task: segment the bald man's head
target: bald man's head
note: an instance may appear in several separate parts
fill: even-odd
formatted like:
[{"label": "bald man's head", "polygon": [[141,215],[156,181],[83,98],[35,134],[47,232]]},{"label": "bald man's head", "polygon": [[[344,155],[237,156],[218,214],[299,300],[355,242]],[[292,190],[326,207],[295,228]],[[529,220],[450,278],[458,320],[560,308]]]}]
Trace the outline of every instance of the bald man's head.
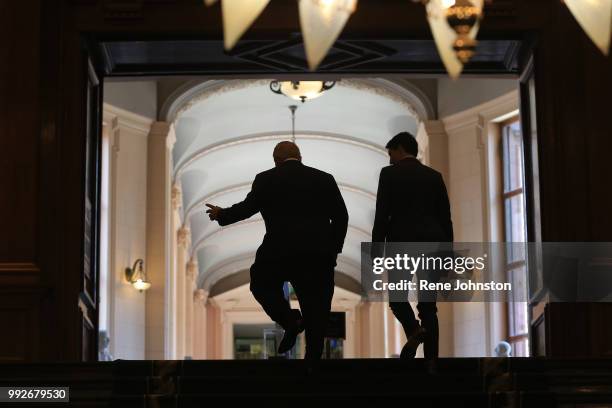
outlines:
[{"label": "bald man's head", "polygon": [[300,151],[298,147],[294,142],[284,141],[277,144],[274,150],[273,155],[274,161],[277,166],[284,162],[288,159],[294,159],[301,160],[301,155]]}]

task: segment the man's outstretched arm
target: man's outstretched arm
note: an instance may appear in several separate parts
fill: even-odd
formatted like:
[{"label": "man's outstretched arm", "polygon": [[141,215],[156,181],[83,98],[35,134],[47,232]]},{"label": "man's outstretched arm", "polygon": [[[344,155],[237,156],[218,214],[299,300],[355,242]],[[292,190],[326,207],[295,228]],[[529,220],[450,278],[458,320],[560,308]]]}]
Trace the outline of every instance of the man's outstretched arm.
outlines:
[{"label": "man's outstretched arm", "polygon": [[210,209],[206,211],[212,221],[218,221],[221,226],[229,225],[243,220],[249,218],[261,210],[261,192],[259,176],[258,174],[253,182],[251,191],[248,194],[244,201],[235,204],[228,208],[221,208],[210,204],[206,204]]}]

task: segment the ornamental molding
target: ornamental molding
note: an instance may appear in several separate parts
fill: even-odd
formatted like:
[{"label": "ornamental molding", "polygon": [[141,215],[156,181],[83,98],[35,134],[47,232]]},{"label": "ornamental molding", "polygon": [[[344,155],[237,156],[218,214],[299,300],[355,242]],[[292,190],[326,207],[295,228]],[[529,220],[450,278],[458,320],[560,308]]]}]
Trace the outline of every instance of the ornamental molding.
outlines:
[{"label": "ornamental molding", "polygon": [[191,242],[190,238],[191,234],[190,228],[187,226],[182,226],[177,232],[177,243],[180,248],[182,248],[186,249],[190,246]]}]

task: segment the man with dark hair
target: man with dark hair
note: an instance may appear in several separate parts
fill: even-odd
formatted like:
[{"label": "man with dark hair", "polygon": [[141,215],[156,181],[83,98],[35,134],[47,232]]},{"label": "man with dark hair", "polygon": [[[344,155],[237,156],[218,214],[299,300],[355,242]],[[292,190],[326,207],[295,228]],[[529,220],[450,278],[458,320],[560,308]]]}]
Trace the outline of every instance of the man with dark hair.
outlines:
[{"label": "man with dark hair", "polygon": [[[380,173],[377,197],[375,220],[372,235],[372,243],[392,242],[453,242],[453,232],[448,195],[443,179],[440,173],[422,164],[417,160],[418,144],[415,138],[408,132],[402,132],[393,137],[386,146],[390,159],[390,166],[384,167]],[[390,308],[402,325],[408,341],[401,352],[401,358],[414,358],[419,343],[424,342],[424,353],[426,359],[432,360],[438,357],[438,322],[435,298],[423,301],[420,297],[417,307],[421,324],[419,325],[408,299],[397,301],[390,300]]]},{"label": "man with dark hair", "polygon": [[[207,203],[210,220],[217,220],[222,227],[248,218],[260,211],[265,222],[266,232],[263,242],[257,251],[255,261],[250,270],[251,281],[250,290],[267,314],[284,329],[285,333],[278,350],[281,354],[292,349],[299,333],[306,330],[306,360],[317,360],[321,358],[325,332],[328,322],[334,288],[334,271],[337,256],[342,250],[348,226],[348,213],[339,189],[332,175],[302,164],[300,151],[297,145],[289,141],[278,143],[273,153],[275,167],[257,175],[245,200],[228,208],[221,208]],[[301,311],[291,309],[283,290],[286,281],[291,283],[298,298]]]},{"label": "man with dark hair", "polygon": [[[387,143],[386,148],[390,154],[397,154],[402,155],[406,153],[411,156],[416,158],[418,155],[418,143],[415,138],[410,133],[406,132],[401,132],[396,135]],[[402,157],[391,157],[391,164],[394,164],[394,162],[401,160]]]}]

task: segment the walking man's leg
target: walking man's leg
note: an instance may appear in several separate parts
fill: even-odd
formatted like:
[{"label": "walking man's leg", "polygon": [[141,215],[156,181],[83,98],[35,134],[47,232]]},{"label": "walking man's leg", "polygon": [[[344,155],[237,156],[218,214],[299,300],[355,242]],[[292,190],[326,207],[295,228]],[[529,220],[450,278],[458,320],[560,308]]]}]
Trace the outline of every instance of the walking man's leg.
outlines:
[{"label": "walking man's leg", "polygon": [[389,306],[397,320],[399,321],[403,328],[406,335],[406,337],[410,337],[415,330],[419,327],[419,323],[416,319],[414,312],[410,304],[407,300],[403,302],[389,302]]},{"label": "walking man's leg", "polygon": [[313,265],[307,268],[303,268],[295,273],[294,277],[291,281],[299,301],[304,323],[306,342],[306,352],[305,359],[310,360],[316,360],[320,359],[323,351],[325,332],[327,328],[332,299],[334,291],[334,265],[326,262]]},{"label": "walking man's leg", "polygon": [[261,305],[270,318],[281,326],[285,330],[292,329],[297,323],[296,321],[299,316],[291,310],[290,304],[285,297],[283,288],[285,280],[274,264],[262,263],[256,263],[251,266],[250,273],[251,278],[250,289],[255,298]]},{"label": "walking man's leg", "polygon": [[438,357],[439,339],[439,331],[436,302],[419,302],[417,308],[421,325],[425,329],[424,352],[424,357],[427,359],[434,359]]}]

